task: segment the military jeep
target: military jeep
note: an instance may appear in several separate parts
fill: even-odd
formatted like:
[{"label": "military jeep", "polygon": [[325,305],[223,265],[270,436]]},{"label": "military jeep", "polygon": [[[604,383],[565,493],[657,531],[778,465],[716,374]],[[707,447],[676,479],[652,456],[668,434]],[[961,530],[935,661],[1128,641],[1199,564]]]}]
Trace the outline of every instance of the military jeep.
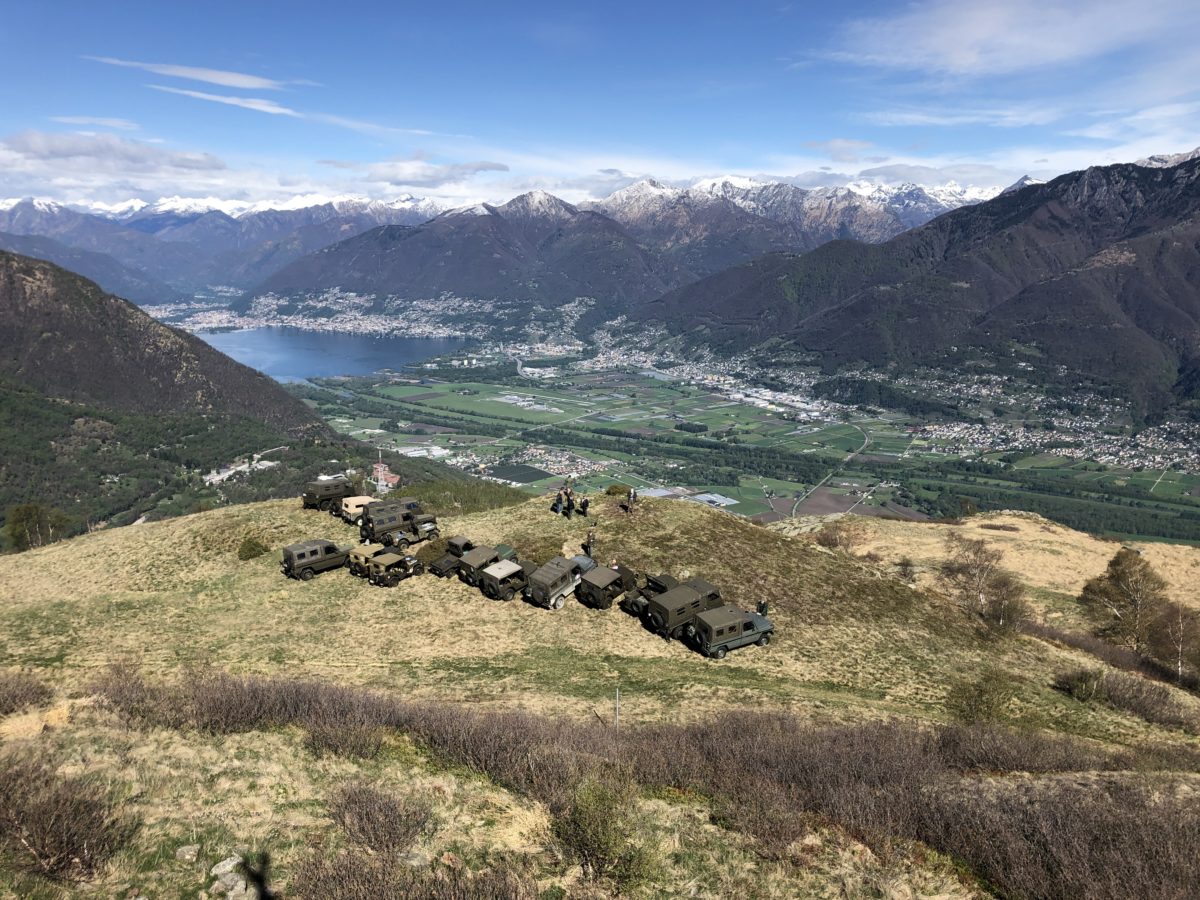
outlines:
[{"label": "military jeep", "polygon": [[515,596],[524,592],[530,577],[538,568],[536,563],[529,560],[519,563],[514,560],[501,560],[486,567],[479,575],[478,584],[484,596],[494,600],[511,601]]},{"label": "military jeep", "polygon": [[381,543],[369,543],[357,546],[350,550],[348,561],[348,565],[351,574],[357,577],[366,577],[369,563],[375,557],[389,550]]},{"label": "military jeep", "polygon": [[683,636],[687,627],[699,613],[711,610],[724,605],[718,589],[703,579],[693,578],[663,593],[649,599],[640,614],[644,623],[654,632],[668,638],[679,638]]},{"label": "military jeep", "polygon": [[411,555],[392,552],[388,552],[375,557],[370,563],[368,575],[369,582],[377,586],[386,587],[395,587],[399,582],[408,578],[422,574],[425,570],[423,564]]},{"label": "military jeep", "polygon": [[308,509],[316,508],[325,511],[340,509],[340,501],[345,497],[353,495],[353,483],[343,475],[333,477],[315,480],[307,483],[301,496],[303,508]]},{"label": "military jeep", "polygon": [[437,538],[440,534],[436,516],[429,514],[420,514],[399,522],[379,533],[379,540],[389,546],[394,546],[402,550],[415,543]]},{"label": "military jeep", "polygon": [[619,602],[620,608],[633,615],[641,616],[645,609],[650,599],[678,586],[679,582],[673,576],[664,573],[656,576],[652,575],[644,575],[644,582],[640,587],[627,591],[625,595]]},{"label": "military jeep", "polygon": [[576,598],[585,605],[598,609],[608,609],[628,591],[636,587],[636,576],[633,571],[619,564],[616,569],[610,568],[598,567],[584,573],[575,591]]},{"label": "military jeep", "polygon": [[365,509],[369,504],[377,502],[377,498],[364,495],[344,497],[341,502],[340,516],[346,523],[361,526]]},{"label": "military jeep", "polygon": [[549,609],[558,610],[564,606],[566,597],[574,591],[581,581],[582,567],[578,557],[568,559],[557,555],[530,576],[528,585],[524,592],[525,598],[531,602]]},{"label": "military jeep", "polygon": [[458,571],[462,556],[467,552],[475,548],[475,544],[468,538],[459,534],[448,541],[447,548],[448,552],[441,558],[429,566],[430,573],[440,578],[448,577]]},{"label": "military jeep", "polygon": [[757,612],[747,612],[731,604],[726,604],[696,615],[692,623],[687,626],[686,633],[698,650],[705,655],[719,660],[724,659],[728,651],[752,644],[764,647],[768,645],[774,632],[773,622],[766,616],[767,608],[764,602],[759,604]]},{"label": "military jeep", "polygon": [[500,544],[495,547],[485,546],[477,546],[463,554],[460,560],[458,568],[458,575],[461,581],[472,587],[477,586],[480,573],[488,566],[501,560],[510,560],[517,561],[517,552],[510,545]]},{"label": "military jeep", "polygon": [[283,550],[281,565],[281,572],[286,576],[308,581],[317,573],[344,566],[348,558],[350,546],[339,547],[330,541],[315,539],[286,546]]}]

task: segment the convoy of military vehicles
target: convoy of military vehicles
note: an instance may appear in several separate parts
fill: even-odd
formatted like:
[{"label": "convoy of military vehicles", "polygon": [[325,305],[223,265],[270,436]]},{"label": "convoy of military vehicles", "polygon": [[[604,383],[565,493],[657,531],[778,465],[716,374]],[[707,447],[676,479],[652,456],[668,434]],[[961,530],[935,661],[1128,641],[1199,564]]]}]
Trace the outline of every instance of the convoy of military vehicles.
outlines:
[{"label": "convoy of military vehicles", "polygon": [[422,512],[417,498],[380,499],[355,494],[353,483],[341,475],[308,483],[302,497],[303,508],[325,510],[358,527],[362,543],[354,548],[315,538],[284,547],[281,568],[284,575],[306,581],[323,571],[347,566],[352,574],[380,587],[394,587],[404,580],[428,572],[442,579],[454,575],[492,600],[509,601],[520,595],[531,604],[554,610],[562,609],[570,595],[593,609],[606,610],[615,605],[641,621],[645,628],[665,638],[687,643],[706,656],[723,660],[729,651],[752,644],[767,647],[775,630],[764,601],[752,613],[724,601],[718,588],[700,577],[681,581],[668,574],[639,574],[621,565],[599,566],[590,555],[556,556],[542,565],[520,558],[517,550],[509,545],[483,546],[462,535],[449,539],[446,554],[427,567],[406,551],[414,544],[440,536],[436,516]]}]

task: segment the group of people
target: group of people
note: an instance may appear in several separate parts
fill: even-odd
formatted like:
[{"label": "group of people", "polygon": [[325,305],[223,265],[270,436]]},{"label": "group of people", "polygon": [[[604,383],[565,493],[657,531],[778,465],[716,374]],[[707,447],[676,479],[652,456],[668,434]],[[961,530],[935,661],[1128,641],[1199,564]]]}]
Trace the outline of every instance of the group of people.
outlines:
[{"label": "group of people", "polygon": [[582,496],[577,501],[572,487],[568,486],[558,491],[556,498],[551,507],[551,512],[564,515],[568,519],[572,518],[577,509],[582,516],[588,516],[590,501],[588,497]]}]

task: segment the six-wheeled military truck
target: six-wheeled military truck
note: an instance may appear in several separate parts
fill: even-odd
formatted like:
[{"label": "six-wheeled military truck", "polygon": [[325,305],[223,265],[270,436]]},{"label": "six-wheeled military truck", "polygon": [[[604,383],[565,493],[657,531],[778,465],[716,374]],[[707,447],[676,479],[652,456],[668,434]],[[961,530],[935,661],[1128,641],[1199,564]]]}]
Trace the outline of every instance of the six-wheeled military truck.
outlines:
[{"label": "six-wheeled military truck", "polygon": [[652,575],[646,575],[642,586],[628,591],[619,602],[619,607],[625,611],[633,615],[641,616],[645,609],[648,601],[652,598],[678,586],[679,582],[673,576],[664,573],[656,576]]},{"label": "six-wheeled military truck", "polygon": [[416,506],[394,504],[390,501],[379,501],[371,504],[364,510],[360,527],[360,538],[365,541],[374,541],[401,546],[437,537],[439,533],[436,515],[420,513],[416,500],[411,502]]},{"label": "six-wheeled military truck", "polygon": [[692,578],[665,592],[646,600],[640,616],[645,624],[654,632],[668,638],[681,638],[696,615],[723,605],[719,589],[702,579]]},{"label": "six-wheeled military truck", "polygon": [[478,581],[481,592],[487,597],[494,600],[510,601],[517,595],[523,593],[528,583],[529,577],[539,568],[535,562],[528,560],[519,563],[515,560],[502,560],[488,566],[480,573]]},{"label": "six-wheeled military truck", "polygon": [[752,644],[768,646],[775,629],[767,614],[766,603],[761,601],[756,612],[747,612],[731,604],[725,604],[716,608],[697,614],[686,629],[687,635],[701,653],[719,660],[725,658],[727,651]]},{"label": "six-wheeled military truck", "polygon": [[448,541],[446,554],[438,560],[429,566],[430,573],[440,578],[448,577],[457,572],[462,556],[476,546],[468,537],[458,535]]},{"label": "six-wheeled military truck", "polygon": [[344,497],[341,502],[340,516],[346,523],[361,527],[364,509],[370,504],[378,501],[374,497],[363,495]]},{"label": "six-wheeled military truck", "polygon": [[375,557],[370,564],[368,574],[368,579],[372,584],[383,587],[395,587],[399,582],[408,578],[422,574],[425,570],[423,564],[411,555],[392,552],[388,552]]},{"label": "six-wheeled military truck", "polygon": [[458,576],[463,582],[472,587],[477,586],[480,573],[488,566],[498,561],[505,560],[518,561],[516,550],[507,544],[500,544],[495,547],[487,546],[477,546],[462,555],[458,568]]},{"label": "six-wheeled military truck", "polygon": [[406,516],[410,517],[416,513],[402,507],[400,502],[386,499],[380,499],[374,501],[363,508],[359,528],[361,540],[369,542],[379,542],[379,536],[386,528],[380,527],[380,521],[385,518],[390,519],[395,516]]},{"label": "six-wheeled military truck", "polygon": [[338,476],[320,479],[307,483],[301,497],[303,508],[316,508],[325,511],[340,510],[341,499],[352,495],[354,490],[352,482],[344,476]]},{"label": "six-wheeled military truck", "polygon": [[331,542],[320,539],[304,541],[284,547],[280,570],[284,575],[306,581],[310,580],[318,573],[345,565],[350,550],[349,546],[340,547]]},{"label": "six-wheeled military truck", "polygon": [[531,602],[549,609],[558,610],[564,606],[566,597],[573,592],[580,582],[582,570],[578,557],[568,559],[561,556],[556,556],[532,574],[524,592],[525,598]]},{"label": "six-wheeled military truck", "polygon": [[575,591],[576,597],[581,603],[596,609],[609,609],[626,592],[636,587],[636,576],[634,571],[619,565],[615,568],[598,567],[584,573],[578,586]]},{"label": "six-wheeled military truck", "polygon": [[382,543],[369,543],[356,546],[350,550],[348,558],[348,566],[351,574],[357,577],[366,577],[369,563],[376,556],[389,550]]}]

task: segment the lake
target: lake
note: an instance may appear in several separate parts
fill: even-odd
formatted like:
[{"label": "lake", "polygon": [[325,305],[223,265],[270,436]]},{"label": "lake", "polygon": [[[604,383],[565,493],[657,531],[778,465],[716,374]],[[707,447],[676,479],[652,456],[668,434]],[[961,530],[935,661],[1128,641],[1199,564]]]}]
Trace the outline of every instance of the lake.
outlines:
[{"label": "lake", "polygon": [[467,341],[455,338],[416,338],[313,331],[284,327],[263,327],[236,331],[198,332],[197,336],[227,355],[282,382],[302,381],[310,378],[343,375],[367,375],[383,369],[397,370],[462,348]]}]

